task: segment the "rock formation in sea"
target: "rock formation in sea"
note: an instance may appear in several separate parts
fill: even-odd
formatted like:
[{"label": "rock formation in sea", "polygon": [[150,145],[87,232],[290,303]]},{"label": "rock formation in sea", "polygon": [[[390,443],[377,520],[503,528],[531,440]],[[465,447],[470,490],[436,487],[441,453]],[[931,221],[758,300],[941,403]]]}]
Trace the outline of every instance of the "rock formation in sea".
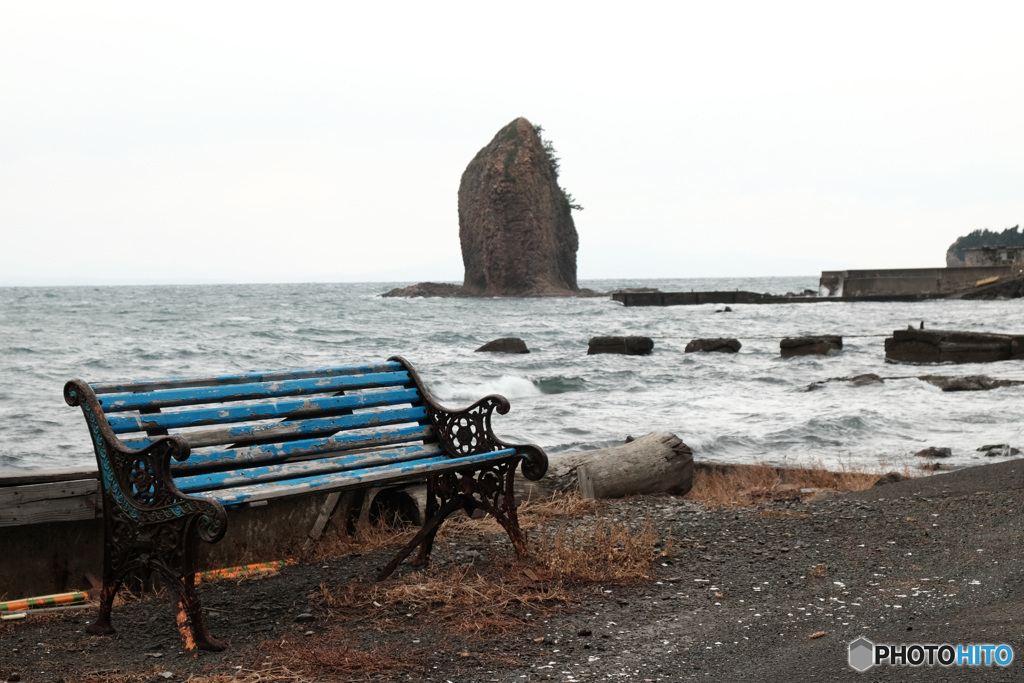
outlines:
[{"label": "rock formation in sea", "polygon": [[424,283],[387,292],[384,296],[526,297],[544,296],[593,296],[601,294],[577,287],[576,257],[579,241],[572,215],[573,200],[558,183],[558,160],[550,143],[541,138],[540,129],[521,116],[505,126],[472,159],[462,175],[458,195],[458,211],[461,249],[465,270],[463,287],[448,284]]},{"label": "rock formation in sea", "polygon": [[458,196],[460,239],[465,270],[464,289],[483,296],[545,296],[570,294],[578,291],[576,272],[577,232],[573,221],[571,202],[558,183],[556,161],[546,148],[537,130],[527,119],[520,117],[503,127],[488,144],[477,153],[462,175]]}]

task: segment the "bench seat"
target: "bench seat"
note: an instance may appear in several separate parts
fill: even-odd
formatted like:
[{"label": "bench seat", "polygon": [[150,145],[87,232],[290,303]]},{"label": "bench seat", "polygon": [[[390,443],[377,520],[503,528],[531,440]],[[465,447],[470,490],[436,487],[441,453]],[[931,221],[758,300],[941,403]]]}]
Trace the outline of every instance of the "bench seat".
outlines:
[{"label": "bench seat", "polygon": [[299,491],[325,491],[357,487],[364,487],[381,483],[392,485],[424,480],[427,476],[476,467],[499,460],[517,457],[514,449],[509,448],[483,454],[449,459],[441,455],[429,458],[372,467],[351,471],[302,476],[287,479],[243,485],[237,480],[245,477],[249,470],[239,476],[231,476],[228,488],[215,488],[206,486],[194,491],[195,495],[214,500],[225,506],[249,503],[295,494]]},{"label": "bench seat", "polygon": [[134,572],[158,572],[175,590],[199,648],[223,649],[205,630],[194,580],[198,539],[216,543],[227,530],[226,508],[313,493],[423,482],[427,483],[427,516],[419,533],[379,574],[386,577],[418,545],[417,563],[426,562],[437,528],[452,511],[482,509],[503,524],[518,553],[525,549],[513,495],[513,477],[517,466],[530,479],[540,479],[547,467],[546,455],[538,446],[506,444],[491,432],[491,414],[508,412],[508,400],[492,394],[463,410],[447,410],[433,399],[410,364],[398,356],[381,363],[206,376],[91,383],[73,379],[65,385],[65,401],[83,409],[99,467],[105,520],[104,580],[99,617],[89,630],[95,633],[112,633],[109,618],[112,600],[125,577]]}]

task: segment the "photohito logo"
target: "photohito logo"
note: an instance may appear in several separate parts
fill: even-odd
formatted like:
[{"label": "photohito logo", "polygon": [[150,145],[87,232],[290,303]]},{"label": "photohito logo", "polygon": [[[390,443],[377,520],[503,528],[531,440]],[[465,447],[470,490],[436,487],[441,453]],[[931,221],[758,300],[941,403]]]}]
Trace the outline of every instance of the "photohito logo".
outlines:
[{"label": "photohito logo", "polygon": [[995,666],[1006,667],[1012,663],[1014,655],[1013,649],[1009,645],[975,644],[966,645],[936,644],[875,644],[862,636],[849,644],[848,663],[857,672],[863,672],[876,665],[905,666],[933,666],[937,664],[945,667],[954,666]]}]

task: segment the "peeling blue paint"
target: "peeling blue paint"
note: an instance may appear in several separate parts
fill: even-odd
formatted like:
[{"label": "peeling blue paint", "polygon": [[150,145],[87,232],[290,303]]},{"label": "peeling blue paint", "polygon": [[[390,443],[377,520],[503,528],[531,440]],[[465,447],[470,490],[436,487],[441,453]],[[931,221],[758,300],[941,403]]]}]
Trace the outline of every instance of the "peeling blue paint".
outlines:
[{"label": "peeling blue paint", "polygon": [[392,372],[402,369],[402,365],[394,360],[385,362],[361,365],[351,365],[316,367],[283,370],[230,374],[202,377],[173,377],[94,383],[89,385],[96,394],[103,394],[123,392],[141,392],[176,386],[180,388],[235,384],[248,384],[262,382],[346,374],[368,374],[382,372]]},{"label": "peeling blue paint", "polygon": [[120,434],[142,431],[156,427],[171,429],[232,423],[252,420],[289,417],[294,413],[305,410],[336,411],[347,409],[359,409],[407,403],[420,402],[420,393],[415,389],[399,388],[380,392],[353,394],[312,399],[297,399],[268,403],[188,410],[158,414],[133,416],[111,415],[107,420],[115,433]]},{"label": "peeling blue paint", "polygon": [[356,375],[338,375],[323,379],[300,379],[276,382],[199,387],[171,388],[145,392],[125,394],[113,394],[98,396],[105,413],[129,410],[154,409],[219,402],[225,402],[261,398],[268,398],[334,391],[350,390],[379,387],[404,386],[411,382],[407,371]]},{"label": "peeling blue paint", "polygon": [[386,481],[390,483],[400,483],[404,478],[417,479],[429,474],[462,469],[472,470],[481,464],[503,460],[516,455],[515,449],[508,449],[458,458],[439,456],[391,465],[377,466],[359,470],[322,475],[309,476],[268,483],[257,484],[215,491],[197,492],[193,494],[216,500],[223,505],[228,506],[292,495],[304,490],[329,490],[368,485],[375,481]]},{"label": "peeling blue paint", "polygon": [[261,444],[248,447],[195,452],[185,462],[172,464],[172,471],[177,477],[189,472],[196,473],[212,468],[237,467],[286,460],[290,458],[338,452],[377,445],[392,445],[429,438],[433,431],[430,427],[417,424],[397,429],[377,430],[371,433],[345,434],[315,439],[306,439],[269,444]]},{"label": "peeling blue paint", "polygon": [[[426,419],[426,410],[421,407],[415,407],[362,413],[334,418],[313,419],[301,421],[279,422],[240,426],[228,429],[220,443],[233,443],[267,439],[273,439],[281,441],[334,433],[341,430],[390,425],[406,422],[418,422]],[[143,448],[154,442],[155,439],[143,438],[122,441],[131,448]],[[188,433],[181,433],[187,439]]]},{"label": "peeling blue paint", "polygon": [[336,457],[233,470],[192,476],[176,476],[175,482],[181,492],[190,493],[260,483],[335,473],[434,457],[443,454],[439,446],[432,444],[407,446],[385,450],[370,451]]}]

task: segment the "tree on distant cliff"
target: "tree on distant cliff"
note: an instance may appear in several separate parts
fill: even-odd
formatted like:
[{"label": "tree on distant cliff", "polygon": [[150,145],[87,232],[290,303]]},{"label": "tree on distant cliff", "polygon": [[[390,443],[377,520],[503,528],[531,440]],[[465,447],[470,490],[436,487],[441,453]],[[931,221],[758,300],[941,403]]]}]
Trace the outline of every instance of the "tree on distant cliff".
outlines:
[{"label": "tree on distant cliff", "polygon": [[979,229],[959,238],[949,246],[946,257],[947,266],[961,265],[965,263],[965,248],[983,247],[1024,246],[1024,233],[1020,232],[1020,224],[1000,232],[996,232],[985,229]]}]

